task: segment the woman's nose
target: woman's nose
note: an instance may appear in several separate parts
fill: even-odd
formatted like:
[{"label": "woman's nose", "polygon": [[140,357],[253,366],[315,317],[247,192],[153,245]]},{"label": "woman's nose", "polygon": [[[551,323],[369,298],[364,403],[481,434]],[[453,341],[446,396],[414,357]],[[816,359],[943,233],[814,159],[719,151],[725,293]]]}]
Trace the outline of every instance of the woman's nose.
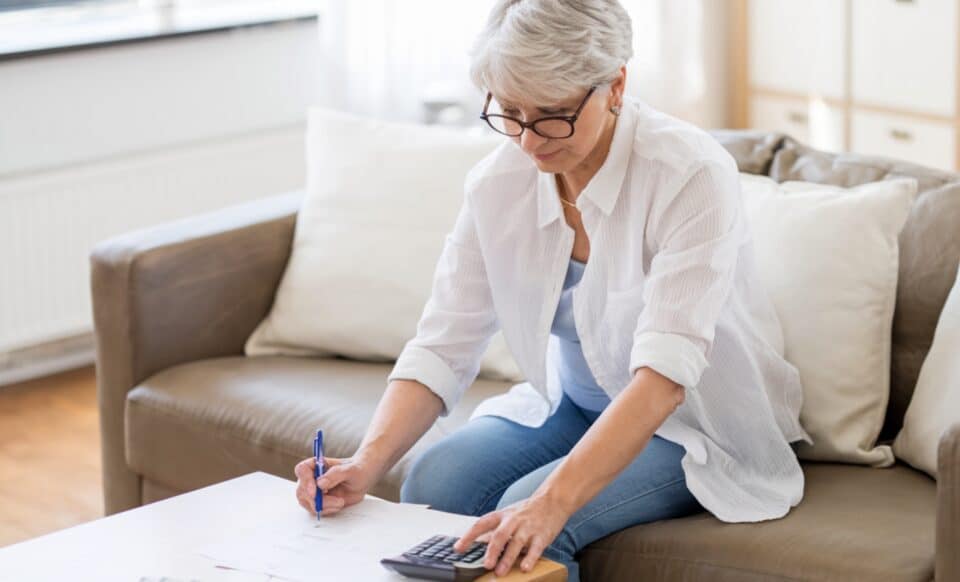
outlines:
[{"label": "woman's nose", "polygon": [[541,147],[541,146],[547,139],[533,132],[530,128],[526,128],[519,138],[521,147],[524,151],[531,155]]}]

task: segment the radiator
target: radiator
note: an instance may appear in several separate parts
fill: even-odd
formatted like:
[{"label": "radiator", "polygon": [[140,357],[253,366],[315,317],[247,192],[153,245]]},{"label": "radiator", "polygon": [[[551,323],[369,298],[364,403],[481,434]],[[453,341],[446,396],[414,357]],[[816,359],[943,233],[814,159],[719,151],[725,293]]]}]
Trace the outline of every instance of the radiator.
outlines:
[{"label": "radiator", "polygon": [[114,159],[107,161],[0,179],[0,380],[1,384],[35,375],[24,370],[57,371],[33,361],[31,351],[40,359],[61,361],[65,369],[93,361],[89,338],[93,326],[89,288],[89,253],[96,242],[114,235],[238,203],[304,187],[303,128],[302,124]]}]

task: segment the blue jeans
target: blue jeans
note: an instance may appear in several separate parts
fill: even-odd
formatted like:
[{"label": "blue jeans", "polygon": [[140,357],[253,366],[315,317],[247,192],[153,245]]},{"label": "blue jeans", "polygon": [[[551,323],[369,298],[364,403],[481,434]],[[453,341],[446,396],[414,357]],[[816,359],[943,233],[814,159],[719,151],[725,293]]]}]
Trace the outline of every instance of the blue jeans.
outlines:
[{"label": "blue jeans", "polygon": [[[557,411],[540,428],[529,428],[500,417],[486,416],[475,418],[425,451],[414,463],[401,488],[401,502],[425,503],[443,511],[479,516],[530,496],[580,439],[601,413],[582,409],[564,395]],[[562,531],[544,553],[547,558],[566,564],[570,582],[579,581],[579,566],[575,555],[591,542],[633,525],[688,515],[706,510],[687,489],[681,463],[685,451],[682,446],[655,434],[639,455],[604,489],[569,518]]]}]

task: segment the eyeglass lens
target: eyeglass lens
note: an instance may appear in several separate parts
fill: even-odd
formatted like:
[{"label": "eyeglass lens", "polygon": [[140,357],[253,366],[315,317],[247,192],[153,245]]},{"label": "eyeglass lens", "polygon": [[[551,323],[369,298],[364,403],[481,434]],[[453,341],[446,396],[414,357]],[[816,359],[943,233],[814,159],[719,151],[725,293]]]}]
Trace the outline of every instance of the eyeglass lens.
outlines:
[{"label": "eyeglass lens", "polygon": [[[568,136],[572,133],[573,129],[572,125],[567,120],[557,119],[543,119],[535,122],[533,127],[536,133],[546,137],[559,138],[563,138]],[[494,116],[489,116],[490,125],[497,131],[512,136],[516,136],[521,134],[523,129],[521,125],[512,119]]]}]

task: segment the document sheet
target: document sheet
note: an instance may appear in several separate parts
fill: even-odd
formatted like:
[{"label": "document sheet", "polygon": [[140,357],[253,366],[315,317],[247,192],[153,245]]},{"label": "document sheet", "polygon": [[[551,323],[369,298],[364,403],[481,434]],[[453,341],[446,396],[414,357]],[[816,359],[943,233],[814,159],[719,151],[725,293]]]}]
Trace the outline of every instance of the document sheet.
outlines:
[{"label": "document sheet", "polygon": [[311,582],[322,580],[405,580],[402,576],[386,570],[378,561],[383,558],[395,556],[435,534],[461,536],[479,518],[431,510],[423,505],[393,503],[368,495],[362,502],[344,509],[336,514],[316,519],[291,500],[291,508],[268,523],[252,524],[241,531],[224,532],[221,540],[197,550],[199,554],[215,562],[218,567],[258,573],[296,582]]}]

